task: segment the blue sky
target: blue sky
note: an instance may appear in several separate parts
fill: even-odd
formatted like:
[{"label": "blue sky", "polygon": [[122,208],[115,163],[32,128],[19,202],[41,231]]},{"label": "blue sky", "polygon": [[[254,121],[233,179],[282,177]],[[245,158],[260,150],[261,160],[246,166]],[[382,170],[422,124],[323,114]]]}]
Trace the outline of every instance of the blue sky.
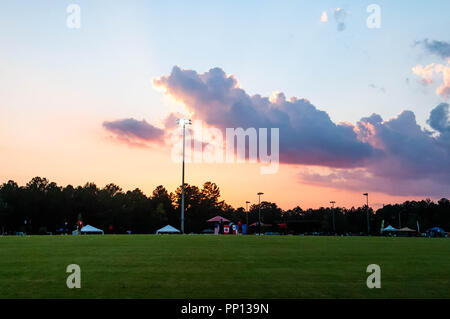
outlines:
[{"label": "blue sky", "polygon": [[[367,29],[365,22],[367,17],[366,6],[373,2],[359,1],[197,1],[193,3],[181,1],[54,1],[15,1],[3,3],[0,17],[3,61],[7,58],[61,78],[71,77],[73,86],[83,86],[88,81],[93,81],[90,94],[98,94],[103,97],[108,88],[117,86],[124,89],[110,97],[112,101],[125,102],[130,93],[140,94],[155,103],[159,93],[144,90],[149,78],[165,74],[175,65],[203,72],[217,66],[234,75],[248,92],[269,95],[274,91],[283,91],[286,95],[308,98],[318,107],[328,112],[333,120],[354,122],[374,111],[386,119],[394,116],[404,109],[412,109],[421,123],[425,122],[429,112],[441,100],[416,82],[410,68],[419,63],[427,64],[431,61],[422,48],[413,46],[414,42],[425,38],[446,39],[450,25],[450,19],[440,12],[449,12],[449,1],[436,2],[432,7],[423,1],[379,1],[382,21],[381,29]],[[65,7],[71,3],[78,3],[82,10],[82,28],[78,30],[67,29]],[[331,13],[337,6],[347,11],[346,30],[338,33]],[[152,115],[150,109],[141,103],[134,103],[126,110],[137,116]],[[325,24],[318,21],[323,10],[328,12],[329,22]],[[370,88],[370,84],[385,88],[385,94]],[[119,113],[122,107],[111,105],[111,112]],[[406,77],[412,81],[407,86]],[[136,86],[142,89],[134,93]]]}]

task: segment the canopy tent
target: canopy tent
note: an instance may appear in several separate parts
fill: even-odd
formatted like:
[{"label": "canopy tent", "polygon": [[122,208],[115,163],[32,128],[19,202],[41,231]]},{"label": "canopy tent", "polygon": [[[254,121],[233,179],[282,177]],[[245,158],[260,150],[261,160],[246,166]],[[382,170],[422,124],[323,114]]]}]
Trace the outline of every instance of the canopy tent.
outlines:
[{"label": "canopy tent", "polygon": [[82,235],[83,234],[104,234],[104,231],[100,229],[94,227],[90,225],[85,225],[87,226],[82,227],[80,231]]},{"label": "canopy tent", "polygon": [[439,227],[435,227],[428,229],[427,232],[434,232],[441,233],[445,233],[445,230]]},{"label": "canopy tent", "polygon": [[219,216],[216,216],[206,221],[209,222],[221,222],[219,221],[225,222],[229,222],[231,221],[223,217],[218,215]]},{"label": "canopy tent", "polygon": [[404,227],[398,230],[400,232],[416,232],[416,230],[408,228],[409,227]]},{"label": "canopy tent", "polygon": [[157,234],[180,234],[181,232],[177,229],[175,228],[170,225],[166,225],[166,226],[162,228],[157,230],[156,233]]},{"label": "canopy tent", "polygon": [[382,229],[382,232],[389,231],[387,232],[392,231],[390,232],[395,231],[399,231],[399,230],[389,225],[390,226],[385,227],[387,228]]}]

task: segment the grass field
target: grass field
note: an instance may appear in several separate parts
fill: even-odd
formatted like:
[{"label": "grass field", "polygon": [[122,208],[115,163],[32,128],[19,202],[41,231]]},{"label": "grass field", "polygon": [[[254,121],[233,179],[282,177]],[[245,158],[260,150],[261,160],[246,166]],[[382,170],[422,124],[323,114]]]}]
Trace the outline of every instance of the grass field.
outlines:
[{"label": "grass field", "polygon": [[[112,235],[92,236],[46,236],[0,237],[0,298],[450,298],[450,239],[362,237],[238,236],[191,235],[180,236],[168,235]],[[66,267],[70,264],[78,264],[81,268],[81,289],[68,289],[66,285]],[[368,289],[366,285],[366,267],[370,264],[378,264],[381,268],[381,289]]]}]

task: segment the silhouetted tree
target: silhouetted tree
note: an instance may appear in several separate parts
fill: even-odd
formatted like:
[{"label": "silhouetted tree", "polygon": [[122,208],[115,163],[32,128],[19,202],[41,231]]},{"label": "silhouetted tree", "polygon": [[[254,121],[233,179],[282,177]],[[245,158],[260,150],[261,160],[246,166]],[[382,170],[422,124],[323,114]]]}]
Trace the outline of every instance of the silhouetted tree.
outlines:
[{"label": "silhouetted tree", "polygon": [[[180,228],[181,186],[171,194],[160,184],[148,198],[140,189],[125,192],[117,185],[111,183],[100,189],[93,183],[87,183],[83,186],[74,187],[70,184],[63,188],[45,178],[35,177],[23,187],[19,186],[14,180],[0,185],[0,231],[11,233],[22,231],[33,234],[74,230],[77,220],[81,218],[85,225],[90,224],[103,229],[107,232],[124,233],[130,230],[134,233],[153,233],[159,228],[168,224]],[[366,207],[338,208],[321,208],[303,210],[300,206],[284,211],[274,203],[263,201],[261,205],[261,219],[263,223],[273,225],[269,230],[276,230],[279,223],[287,223],[289,232],[317,232],[328,233],[332,232],[332,214],[334,210],[336,233],[367,233]],[[385,226],[408,227],[415,229],[418,222],[422,231],[435,226],[450,230],[450,200],[443,198],[436,203],[428,199],[420,201],[407,201],[401,204],[386,205],[375,212],[369,207],[371,234],[378,234],[383,220]],[[220,188],[215,183],[208,181],[203,184],[201,189],[185,183],[185,232],[199,232],[211,226],[205,221],[214,216],[220,215],[236,223],[240,220],[246,222],[247,212],[241,207],[235,209],[220,198]],[[259,204],[250,205],[248,216],[250,224],[258,221]]]}]

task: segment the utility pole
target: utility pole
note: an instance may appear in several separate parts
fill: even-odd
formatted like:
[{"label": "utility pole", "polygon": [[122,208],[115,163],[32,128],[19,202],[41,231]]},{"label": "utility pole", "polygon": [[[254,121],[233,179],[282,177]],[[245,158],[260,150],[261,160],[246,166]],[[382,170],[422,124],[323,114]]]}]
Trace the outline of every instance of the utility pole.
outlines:
[{"label": "utility pole", "polygon": [[335,220],[334,205],[337,202],[333,201],[330,201],[330,202],[332,206],[332,219],[333,231],[334,235],[336,233],[335,226]]},{"label": "utility pole", "polygon": [[257,194],[259,197],[259,206],[258,204],[259,208],[258,225],[258,232],[260,236],[261,234],[261,209],[260,205],[261,203],[260,199],[261,195],[265,194],[261,192],[258,192]]},{"label": "utility pole", "polygon": [[370,234],[370,225],[369,212],[368,197],[368,193],[365,193],[362,195],[366,196],[366,200],[367,200],[366,204],[367,218],[367,227],[368,237]]},{"label": "utility pole", "polygon": [[248,226],[249,228],[248,221],[248,214],[249,216],[248,204],[251,202],[247,201],[246,202],[246,232],[248,235]]},{"label": "utility pole", "polygon": [[184,234],[184,227],[185,197],[185,189],[184,185],[185,185],[184,181],[185,167],[185,126],[192,123],[190,119],[178,119],[177,121],[180,126],[182,126],[183,130],[183,145],[182,166],[182,190],[181,211],[181,233]]}]

